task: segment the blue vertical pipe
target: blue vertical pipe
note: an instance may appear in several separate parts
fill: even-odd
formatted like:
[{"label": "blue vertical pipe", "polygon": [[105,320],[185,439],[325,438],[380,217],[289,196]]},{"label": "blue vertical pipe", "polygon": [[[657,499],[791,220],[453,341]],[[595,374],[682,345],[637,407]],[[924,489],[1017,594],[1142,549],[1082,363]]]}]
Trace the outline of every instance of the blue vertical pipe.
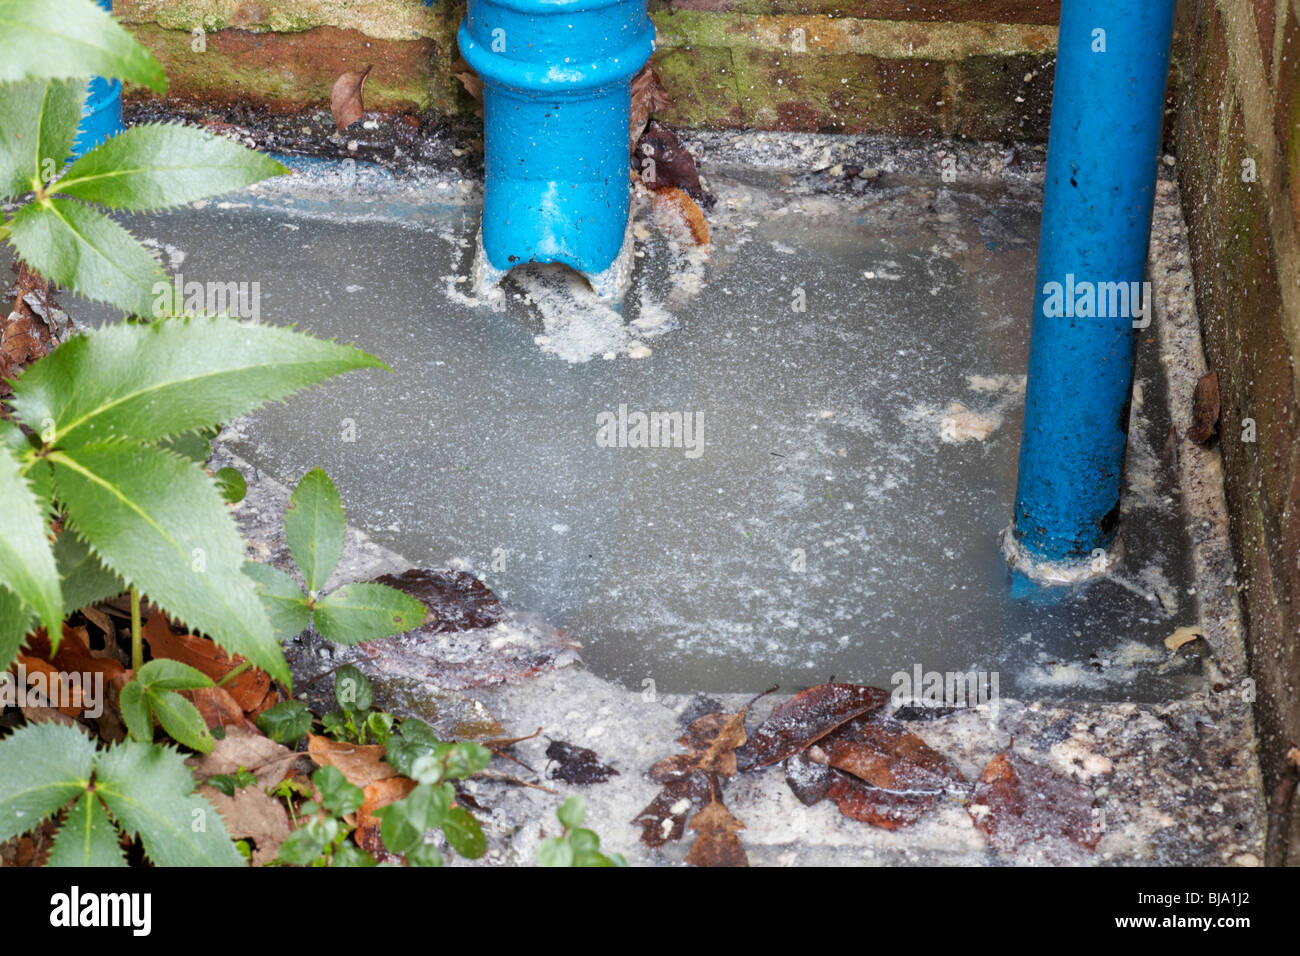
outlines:
[{"label": "blue vertical pipe", "polygon": [[481,240],[489,262],[501,271],[527,261],[564,263],[585,273],[599,273],[611,265],[622,248],[629,210],[629,142],[630,82],[652,53],[655,32],[646,11],[646,0],[471,0],[457,37],[462,55],[484,82],[485,190]]},{"label": "blue vertical pipe", "polygon": [[[71,158],[75,159],[92,149],[100,143],[124,130],[121,93],[122,89],[120,80],[95,77],[90,80],[88,95],[75,139]],[[112,0],[97,0],[99,6],[107,11],[112,12]]]},{"label": "blue vertical pipe", "polygon": [[1062,0],[1023,430],[1012,533],[1029,557],[1069,563],[1108,545],[1116,533],[1133,373],[1134,322],[1143,312],[1132,299],[1144,280],[1163,121],[1163,109],[1176,0]]}]

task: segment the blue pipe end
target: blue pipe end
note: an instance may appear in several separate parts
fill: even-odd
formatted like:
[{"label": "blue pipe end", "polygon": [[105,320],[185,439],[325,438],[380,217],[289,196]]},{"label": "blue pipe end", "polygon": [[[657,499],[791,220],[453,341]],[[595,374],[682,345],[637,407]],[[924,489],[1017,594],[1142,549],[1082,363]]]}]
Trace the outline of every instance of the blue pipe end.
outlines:
[{"label": "blue pipe end", "polygon": [[654,33],[643,0],[470,0],[467,16],[457,35],[462,55],[483,80],[486,161],[482,241],[488,263],[501,272],[526,262],[562,263],[591,276],[610,268],[623,247],[630,205],[629,142],[630,83],[653,51]]},{"label": "blue pipe end", "polygon": [[[124,128],[122,105],[122,86],[120,80],[95,77],[90,81],[88,94],[76,135],[70,159],[74,160],[88,152],[105,140],[121,132]],[[112,12],[112,0],[97,0],[99,6],[107,11]]]}]

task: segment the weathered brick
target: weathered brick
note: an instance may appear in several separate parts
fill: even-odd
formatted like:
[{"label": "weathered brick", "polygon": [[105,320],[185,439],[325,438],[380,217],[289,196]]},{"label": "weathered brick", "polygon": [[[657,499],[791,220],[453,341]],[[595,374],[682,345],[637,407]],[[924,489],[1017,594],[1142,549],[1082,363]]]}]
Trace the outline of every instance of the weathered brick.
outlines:
[{"label": "weathered brick", "polygon": [[976,21],[1006,23],[1055,24],[1059,22],[1061,0],[670,0],[661,0],[656,6],[671,6],[677,9],[770,14],[824,14],[837,17],[932,22],[955,22]]}]

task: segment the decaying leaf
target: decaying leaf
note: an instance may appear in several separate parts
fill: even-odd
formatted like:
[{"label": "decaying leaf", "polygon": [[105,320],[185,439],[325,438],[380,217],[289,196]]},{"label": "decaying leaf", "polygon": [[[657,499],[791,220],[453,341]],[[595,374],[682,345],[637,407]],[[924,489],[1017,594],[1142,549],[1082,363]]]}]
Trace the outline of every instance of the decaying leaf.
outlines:
[{"label": "decaying leaf", "polygon": [[653,197],[655,215],[661,229],[672,238],[702,246],[710,245],[710,235],[703,213],[694,200],[685,192],[677,187],[665,186],[654,190]]},{"label": "decaying leaf", "polygon": [[1101,825],[1093,810],[1094,800],[1089,789],[1007,750],[988,764],[976,785],[967,809],[976,827],[988,835],[991,845],[1003,853],[1017,853],[1023,850],[1038,851],[1051,861],[1061,857],[1070,844],[1090,850],[1095,849],[1102,835]]},{"label": "decaying leaf", "polygon": [[335,81],[332,88],[330,106],[339,133],[364,116],[363,87],[373,65],[367,65],[363,70],[346,72],[340,75]]},{"label": "decaying leaf", "polygon": [[878,710],[890,700],[890,693],[882,689],[843,683],[827,683],[808,689],[775,708],[766,720],[754,731],[749,740],[736,754],[741,772],[769,766],[803,751],[839,726],[855,718]]},{"label": "decaying leaf", "polygon": [[1193,401],[1192,424],[1187,433],[1187,439],[1199,444],[1207,443],[1217,431],[1220,415],[1220,395],[1217,371],[1211,370],[1199,379],[1194,390]]},{"label": "decaying leaf", "polygon": [[308,755],[320,766],[330,765],[338,769],[349,782],[363,789],[371,783],[398,775],[397,770],[385,760],[386,747],[378,744],[364,745],[335,741],[327,737],[308,734]]},{"label": "decaying leaf", "polygon": [[695,815],[690,824],[690,829],[699,832],[685,860],[688,864],[704,867],[748,867],[748,860],[742,843],[736,832],[746,827],[724,805],[718,795],[714,792],[712,801]]},{"label": "decaying leaf", "polygon": [[[190,665],[218,683],[232,670],[244,662],[242,657],[229,655],[209,639],[189,634],[174,632],[162,612],[149,616],[143,628],[143,635],[154,658],[169,658]],[[279,699],[269,675],[259,669],[250,667],[223,687],[251,719],[274,704]]]},{"label": "decaying leaf", "polygon": [[488,587],[476,578],[466,572],[412,568],[400,574],[388,574],[375,578],[376,582],[396,588],[421,601],[429,612],[419,631],[429,634],[489,627],[498,623],[503,615],[499,599]]},{"label": "decaying leaf", "polygon": [[[786,782],[798,800],[806,806],[812,806],[825,798],[834,779],[832,771],[826,762],[824,753],[818,755],[820,760],[813,759],[808,752],[791,756],[786,763]],[[809,750],[816,750],[815,746]]]},{"label": "decaying leaf", "polygon": [[203,719],[205,726],[226,728],[241,727],[256,731],[255,723],[247,718],[243,710],[225,688],[214,686],[181,691],[182,695],[194,703]]},{"label": "decaying leaf", "polygon": [[483,113],[481,106],[483,99],[483,82],[474,69],[461,57],[451,65],[452,74],[460,83],[466,91],[480,105],[475,114],[482,117]]},{"label": "decaying leaf", "polygon": [[191,758],[187,761],[192,767],[199,781],[215,775],[235,775],[242,768],[254,774],[261,788],[274,787],[289,774],[300,755],[267,737],[258,730],[232,726],[222,738],[214,740],[212,752],[199,757]]},{"label": "decaying leaf", "polygon": [[372,782],[363,788],[364,802],[357,812],[355,829],[353,839],[357,846],[375,855],[387,854],[380,833],[382,821],[374,815],[375,811],[407,796],[416,787],[416,781],[407,777],[395,776]]},{"label": "decaying leaf", "polygon": [[927,745],[921,737],[909,732],[899,721],[878,717],[857,719],[843,725],[824,738],[819,745],[831,767],[852,774],[870,785],[887,790],[929,794],[932,798],[949,791],[968,789],[964,778],[956,766],[945,756]]},{"label": "decaying leaf", "polygon": [[552,740],[546,749],[546,757],[554,763],[548,767],[547,775],[548,779],[560,780],[571,784],[584,785],[598,784],[607,781],[611,776],[618,775],[618,771],[600,761],[595,751],[560,740]]},{"label": "decaying leaf", "polygon": [[641,182],[654,189],[670,186],[680,188],[704,208],[711,208],[716,200],[703,188],[692,154],[683,146],[670,128],[655,120],[650,120],[636,145],[632,162]]},{"label": "decaying leaf", "polygon": [[54,301],[51,287],[40,275],[23,263],[18,266],[18,274],[13,293],[13,308],[6,318],[0,319],[0,396],[8,396],[12,391],[7,380],[15,379],[23,369],[46,354],[74,331],[70,320]]},{"label": "decaying leaf", "polygon": [[210,802],[220,815],[230,838],[247,840],[252,849],[251,860],[254,865],[266,865],[276,858],[280,847],[290,834],[290,821],[284,803],[256,785],[238,789],[231,797],[208,785],[198,787],[198,794]]},{"label": "decaying leaf", "polygon": [[932,808],[936,796],[929,794],[916,795],[869,786],[853,775],[831,769],[831,781],[826,794],[827,798],[835,802],[842,814],[856,820],[889,830],[896,830],[916,823]]},{"label": "decaying leaf", "polygon": [[692,808],[701,807],[720,793],[721,781],[738,773],[736,751],[746,740],[744,722],[747,706],[735,714],[711,713],[698,718],[691,723],[678,741],[688,752],[657,761],[648,772],[649,778],[663,788],[653,801],[633,820],[643,828],[642,840],[647,846],[656,847],[681,838],[685,830],[687,818]]},{"label": "decaying leaf", "polygon": [[672,101],[653,67],[647,64],[631,82],[631,104],[629,130],[629,150],[633,152],[645,129],[650,118],[654,113],[671,105]]}]

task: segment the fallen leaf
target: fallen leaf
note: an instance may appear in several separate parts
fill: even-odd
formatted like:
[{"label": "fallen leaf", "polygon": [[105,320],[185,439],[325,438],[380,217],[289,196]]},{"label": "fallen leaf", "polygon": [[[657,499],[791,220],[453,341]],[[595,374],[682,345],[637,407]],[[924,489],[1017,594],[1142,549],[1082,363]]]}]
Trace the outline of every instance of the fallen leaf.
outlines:
[{"label": "fallen leaf", "polygon": [[223,737],[214,740],[212,752],[198,757],[192,757],[187,760],[199,780],[222,774],[235,775],[242,767],[257,777],[259,787],[267,788],[276,786],[289,774],[300,755],[267,737],[255,729],[235,726],[228,728]]},{"label": "fallen leaf", "polygon": [[1199,379],[1194,390],[1193,401],[1192,424],[1185,435],[1188,439],[1198,444],[1207,443],[1214,435],[1217,430],[1220,416],[1220,395],[1217,371],[1211,370]]},{"label": "fallen leaf", "polygon": [[452,64],[451,69],[452,75],[457,79],[467,92],[480,105],[475,114],[482,117],[483,113],[481,106],[483,98],[483,84],[481,78],[462,57]]},{"label": "fallen leaf", "polygon": [[1172,634],[1165,638],[1164,643],[1167,649],[1171,651],[1176,651],[1184,645],[1203,637],[1201,629],[1195,626],[1184,626],[1176,629]]},{"label": "fallen leaf", "polygon": [[75,330],[67,315],[55,305],[51,286],[39,274],[25,264],[18,265],[12,311],[0,323],[0,396],[8,396],[12,391],[9,380],[15,379],[22,370],[46,354]]},{"label": "fallen leaf", "polygon": [[631,100],[629,131],[629,150],[634,152],[652,114],[671,105],[672,101],[653,67],[648,63],[632,81],[630,86]]},{"label": "fallen leaf", "polygon": [[842,814],[856,820],[889,830],[895,830],[917,823],[932,807],[935,797],[929,794],[914,795],[870,786],[851,774],[831,770],[831,781],[825,796],[834,801]]},{"label": "fallen leaf", "polygon": [[595,751],[559,740],[552,740],[546,749],[546,757],[555,764],[548,767],[547,777],[576,785],[590,785],[606,782],[611,776],[618,775],[618,771],[600,761]]},{"label": "fallen leaf", "polygon": [[654,799],[633,821],[642,827],[642,841],[647,847],[655,848],[683,837],[691,810],[708,800],[713,790],[708,775],[701,773],[692,773],[666,782]]},{"label": "fallen leaf", "polygon": [[951,790],[967,790],[966,781],[956,766],[943,754],[927,745],[921,737],[909,731],[898,721],[877,717],[850,721],[822,739],[819,745],[831,767],[852,774],[872,786],[886,790],[928,793],[937,796]]},{"label": "fallen leaf", "polygon": [[766,720],[754,731],[749,740],[736,754],[742,772],[769,766],[802,751],[847,721],[879,709],[890,700],[890,692],[878,688],[842,683],[827,683],[808,689],[775,708]]},{"label": "fallen leaf", "polygon": [[74,718],[80,715],[88,702],[80,680],[63,680],[67,675],[54,665],[42,659],[20,654],[17,660],[25,672],[27,703],[22,709],[25,714],[30,710],[43,720],[44,705],[63,701],[54,709],[69,718]]},{"label": "fallen leaf", "polygon": [[213,686],[180,691],[180,693],[194,703],[207,727],[241,727],[252,730],[256,730],[255,724],[246,716],[244,711],[225,688]]},{"label": "fallen leaf", "polygon": [[356,825],[353,838],[357,846],[374,854],[382,853],[387,854],[380,833],[382,821],[373,815],[375,811],[407,796],[416,787],[416,781],[406,777],[394,776],[372,782],[363,788],[364,802],[357,812]]},{"label": "fallen leaf", "polygon": [[704,867],[748,867],[748,860],[742,843],[736,832],[746,826],[729,811],[715,792],[710,803],[692,818],[689,827],[699,833],[685,859],[688,864]]},{"label": "fallen leaf", "polygon": [[396,588],[420,601],[428,609],[428,615],[418,631],[429,634],[489,627],[498,623],[503,615],[500,600],[486,585],[467,572],[412,568],[400,574],[388,574],[375,578],[376,582]]},{"label": "fallen leaf", "polygon": [[318,764],[334,766],[353,784],[363,789],[371,783],[398,775],[396,769],[384,760],[386,749],[383,745],[361,745],[335,741],[327,737],[309,734],[307,754]]},{"label": "fallen leaf", "polygon": [[967,809],[976,827],[988,835],[990,844],[1000,851],[1013,854],[1027,848],[1041,852],[1050,860],[1061,860],[1066,843],[1093,850],[1101,838],[1102,829],[1093,809],[1094,801],[1090,790],[1049,769],[1007,751],[997,756],[988,764],[976,785]]},{"label": "fallen leaf", "polygon": [[792,755],[786,762],[786,782],[798,800],[806,806],[812,806],[825,798],[833,781],[833,775],[830,768],[824,761],[820,762],[811,759],[807,753]]},{"label": "fallen leaf", "polygon": [[[209,639],[189,634],[173,632],[164,614],[157,613],[149,617],[143,628],[143,635],[154,658],[170,658],[192,666],[216,682],[220,682],[232,670],[245,662],[242,657],[229,655]],[[251,667],[223,686],[246,713],[256,715],[271,704],[265,703],[272,692],[271,677],[256,667]]]},{"label": "fallen leaf", "polygon": [[715,200],[702,186],[693,156],[679,141],[672,129],[655,120],[650,120],[637,142],[633,157],[633,165],[644,184],[653,189],[671,186],[680,188],[704,207],[711,208]]},{"label": "fallen leaf", "polygon": [[332,88],[330,106],[339,133],[364,116],[363,88],[366,80],[373,66],[368,64],[362,71],[352,71],[341,74],[335,81]]},{"label": "fallen leaf", "polygon": [[653,199],[656,216],[665,232],[675,238],[689,238],[690,243],[700,246],[709,246],[710,236],[703,212],[693,199],[684,190],[671,186],[665,186],[654,190]]},{"label": "fallen leaf", "polygon": [[237,789],[231,797],[208,785],[202,785],[197,790],[198,794],[210,802],[220,815],[230,838],[247,840],[252,846],[251,862],[255,865],[265,865],[277,857],[280,846],[290,834],[290,822],[285,805],[281,800],[269,795],[258,785]]}]

